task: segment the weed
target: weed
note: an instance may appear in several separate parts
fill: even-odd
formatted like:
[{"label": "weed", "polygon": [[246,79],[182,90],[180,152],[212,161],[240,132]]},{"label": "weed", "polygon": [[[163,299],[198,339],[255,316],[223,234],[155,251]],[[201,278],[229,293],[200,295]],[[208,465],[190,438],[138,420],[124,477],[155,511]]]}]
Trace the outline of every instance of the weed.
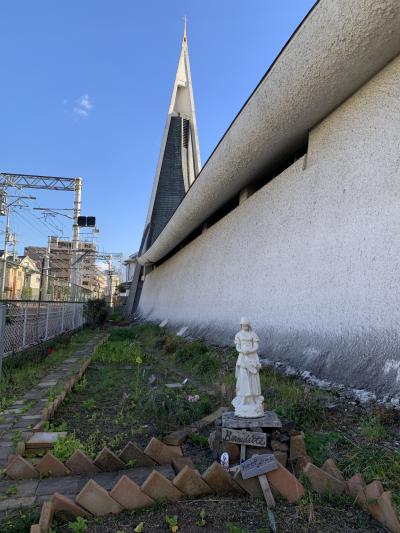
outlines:
[{"label": "weed", "polygon": [[31,524],[39,522],[40,512],[39,508],[31,507],[28,507],[18,510],[17,514],[11,518],[2,520],[0,518],[0,531],[10,533],[19,533],[27,531],[30,531]]},{"label": "weed", "polygon": [[58,437],[54,444],[53,453],[60,461],[64,462],[68,460],[73,454],[77,449],[82,449],[82,445],[79,439],[75,438],[75,433],[62,437]]},{"label": "weed", "polygon": [[144,529],[144,522],[141,522],[135,527],[134,532],[137,533],[143,533]]},{"label": "weed", "polygon": [[189,433],[187,440],[193,445],[197,445],[201,447],[208,447],[209,443],[208,442],[208,438],[205,436],[201,434],[195,433]]},{"label": "weed", "polygon": [[382,440],[387,436],[387,432],[380,420],[373,416],[368,416],[361,419],[361,432],[366,438],[372,442],[378,442]]},{"label": "weed", "polygon": [[74,392],[79,393],[83,391],[87,386],[87,379],[85,375],[79,382],[74,385]]},{"label": "weed", "polygon": [[202,509],[199,514],[199,520],[195,523],[200,527],[205,527],[206,523],[205,516],[206,518],[206,513],[204,509]]},{"label": "weed", "polygon": [[92,398],[85,400],[82,404],[85,409],[90,410],[94,410],[96,407],[96,401]]},{"label": "weed", "polygon": [[7,489],[6,494],[10,496],[12,495],[16,495],[17,493],[17,487],[16,485],[12,485]]},{"label": "weed", "polygon": [[63,432],[67,431],[67,426],[66,422],[62,422],[56,425],[56,424],[49,421],[46,421],[43,428],[43,431],[48,432]]},{"label": "weed", "polygon": [[56,387],[50,387],[48,394],[48,398],[47,405],[51,404],[57,397],[58,393],[58,392]]},{"label": "weed", "polygon": [[20,430],[17,430],[15,434],[13,435],[12,440],[13,445],[15,446],[22,440],[22,434]]},{"label": "weed", "polygon": [[305,435],[305,440],[307,452],[315,461],[316,465],[320,466],[332,455],[331,450],[339,443],[345,443],[343,435],[339,432],[315,433],[306,433]]},{"label": "weed", "polygon": [[165,520],[170,529],[171,533],[176,533],[178,530],[178,517],[177,515],[171,516],[166,515]]},{"label": "weed", "polygon": [[126,464],[129,468],[134,468],[137,464],[137,460],[133,459],[131,459],[127,461]]},{"label": "weed", "polygon": [[69,529],[75,533],[81,533],[85,531],[87,531],[87,520],[81,517],[77,517],[75,521],[73,522],[69,522],[68,525]]}]

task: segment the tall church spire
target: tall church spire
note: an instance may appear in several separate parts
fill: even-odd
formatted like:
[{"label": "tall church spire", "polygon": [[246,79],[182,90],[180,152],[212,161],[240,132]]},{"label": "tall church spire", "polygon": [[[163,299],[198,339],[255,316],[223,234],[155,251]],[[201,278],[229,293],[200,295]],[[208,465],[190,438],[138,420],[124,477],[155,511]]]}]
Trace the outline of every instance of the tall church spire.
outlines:
[{"label": "tall church spire", "polygon": [[189,58],[185,16],[184,29],[181,50],[165,127],[161,147],[146,224],[145,233],[142,241],[141,252],[149,248],[161,232],[171,217],[186,193],[195,180],[201,168],[200,155]]}]

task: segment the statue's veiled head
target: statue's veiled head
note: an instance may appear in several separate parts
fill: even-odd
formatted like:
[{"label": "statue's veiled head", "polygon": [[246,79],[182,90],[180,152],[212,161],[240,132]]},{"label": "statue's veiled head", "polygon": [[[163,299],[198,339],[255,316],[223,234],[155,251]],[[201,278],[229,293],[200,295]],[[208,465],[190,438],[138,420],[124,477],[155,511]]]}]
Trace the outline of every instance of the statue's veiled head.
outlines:
[{"label": "statue's veiled head", "polygon": [[252,331],[251,323],[247,317],[242,317],[240,321],[240,326],[241,330],[248,331]]}]

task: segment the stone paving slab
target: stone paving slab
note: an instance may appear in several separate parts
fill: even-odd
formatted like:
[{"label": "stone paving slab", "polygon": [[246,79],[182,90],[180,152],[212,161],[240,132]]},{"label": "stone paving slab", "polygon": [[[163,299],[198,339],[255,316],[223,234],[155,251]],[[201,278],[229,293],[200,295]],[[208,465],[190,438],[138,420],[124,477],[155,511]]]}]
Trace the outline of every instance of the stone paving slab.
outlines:
[{"label": "stone paving slab", "polygon": [[[101,334],[96,336],[83,347],[76,351],[74,356],[62,361],[56,369],[46,376],[34,387],[25,393],[23,398],[15,401],[12,407],[0,413],[0,469],[4,468],[7,462],[8,455],[15,451],[14,442],[18,434],[19,440],[28,440],[32,434],[31,428],[37,424],[42,420],[42,411],[48,402],[49,390],[63,385],[80,371],[84,363],[92,354],[96,346],[104,339],[104,335]],[[8,445],[12,442],[12,446]]]}]

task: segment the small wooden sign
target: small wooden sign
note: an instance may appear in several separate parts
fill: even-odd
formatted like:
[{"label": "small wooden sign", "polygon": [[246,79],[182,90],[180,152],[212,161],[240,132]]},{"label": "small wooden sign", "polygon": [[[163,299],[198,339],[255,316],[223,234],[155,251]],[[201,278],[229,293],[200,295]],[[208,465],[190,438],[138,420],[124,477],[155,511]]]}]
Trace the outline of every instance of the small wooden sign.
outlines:
[{"label": "small wooden sign", "polygon": [[266,447],[267,439],[266,433],[260,432],[254,432],[242,430],[238,430],[226,428],[222,428],[222,441],[235,443],[241,445],[256,447]]},{"label": "small wooden sign", "polygon": [[249,459],[243,462],[240,466],[242,477],[244,480],[252,477],[259,476],[266,473],[274,470],[278,468],[279,466],[275,457],[271,454],[263,454],[261,455],[254,455]]}]

